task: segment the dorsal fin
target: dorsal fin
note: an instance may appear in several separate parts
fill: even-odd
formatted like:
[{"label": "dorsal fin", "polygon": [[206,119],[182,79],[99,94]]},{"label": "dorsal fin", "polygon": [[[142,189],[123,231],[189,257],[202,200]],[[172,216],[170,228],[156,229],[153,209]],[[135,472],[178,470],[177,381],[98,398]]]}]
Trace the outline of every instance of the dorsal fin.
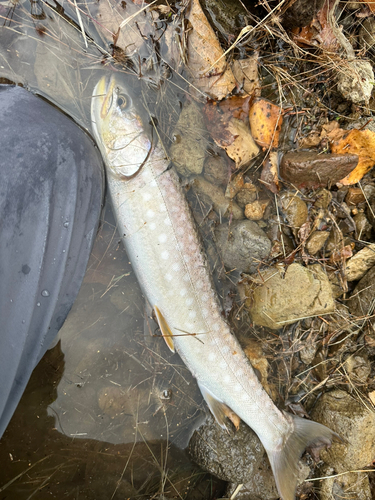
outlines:
[{"label": "dorsal fin", "polygon": [[168,346],[170,350],[174,353],[175,351],[173,339],[173,334],[170,329],[168,324],[163,315],[159,309],[156,305],[154,305],[154,309],[158,324],[161,331],[162,335]]}]

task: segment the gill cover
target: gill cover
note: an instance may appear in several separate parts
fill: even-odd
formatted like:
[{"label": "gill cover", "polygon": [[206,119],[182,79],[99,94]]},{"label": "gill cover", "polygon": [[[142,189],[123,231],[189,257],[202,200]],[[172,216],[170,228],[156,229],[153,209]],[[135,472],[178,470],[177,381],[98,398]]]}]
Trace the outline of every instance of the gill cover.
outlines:
[{"label": "gill cover", "polygon": [[123,84],[121,80],[113,75],[102,77],[94,88],[91,108],[93,132],[106,160],[109,174],[126,180],[135,177],[148,159],[152,149],[152,129],[148,122],[146,113],[140,106],[136,106],[135,101],[129,88]]}]

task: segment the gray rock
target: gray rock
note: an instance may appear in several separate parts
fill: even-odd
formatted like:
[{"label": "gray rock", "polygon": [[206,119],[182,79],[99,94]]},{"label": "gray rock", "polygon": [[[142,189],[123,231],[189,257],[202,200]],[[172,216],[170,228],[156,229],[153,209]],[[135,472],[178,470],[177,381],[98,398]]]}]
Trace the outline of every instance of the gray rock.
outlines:
[{"label": "gray rock", "polygon": [[254,432],[247,426],[241,422],[239,429],[232,437],[216,423],[213,417],[209,415],[205,423],[195,431],[189,443],[188,451],[190,456],[200,467],[221,479],[235,483],[246,483],[254,496],[266,500],[279,498],[275,483],[265,450]]},{"label": "gray rock", "polygon": [[283,276],[277,268],[270,268],[263,273],[260,280],[258,276],[254,281],[254,286],[250,286],[246,293],[249,298],[245,303],[249,309],[254,323],[263,326],[273,329],[279,329],[300,319],[323,314],[332,313],[335,309],[335,304],[332,295],[332,290],[328,278],[323,269],[318,263],[307,268],[293,262]]},{"label": "gray rock", "polygon": [[368,315],[369,313],[372,314],[373,301],[375,293],[375,266],[369,270],[359,282],[355,288],[352,295],[347,304],[350,311],[354,316],[360,317]]},{"label": "gray rock", "polygon": [[358,240],[367,241],[369,241],[371,237],[372,230],[372,226],[369,222],[366,216],[363,212],[361,212],[356,215],[353,218],[356,227],[357,235]]},{"label": "gray rock", "polygon": [[230,224],[221,224],[215,229],[216,244],[225,266],[231,270],[235,269],[242,272],[254,272],[257,268],[261,260],[267,257],[271,249],[271,243],[264,231],[254,222],[247,220],[234,221]]}]

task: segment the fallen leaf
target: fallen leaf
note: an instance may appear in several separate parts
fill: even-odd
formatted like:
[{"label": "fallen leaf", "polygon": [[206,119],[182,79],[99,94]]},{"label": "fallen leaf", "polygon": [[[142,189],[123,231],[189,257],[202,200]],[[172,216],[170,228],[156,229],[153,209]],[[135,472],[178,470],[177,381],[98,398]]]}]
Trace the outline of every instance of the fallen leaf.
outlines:
[{"label": "fallen leaf", "polygon": [[368,8],[369,8],[372,13],[374,13],[375,11],[375,3],[373,1],[359,0],[363,3],[366,4]]},{"label": "fallen leaf", "polygon": [[335,52],[339,49],[340,45],[329,23],[330,15],[330,11],[335,8],[336,0],[325,0],[322,8],[318,11],[316,16],[310,24],[304,27],[292,29],[293,39],[299,46],[318,46],[327,50]]},{"label": "fallen leaf", "polygon": [[248,123],[248,113],[250,97],[240,97],[236,96],[224,100],[219,103],[209,101],[203,109],[206,126],[216,144],[221,147],[227,152],[228,156],[234,160],[237,168],[246,164],[260,152],[252,137]]},{"label": "fallen leaf", "polygon": [[345,261],[351,257],[352,257],[352,249],[351,245],[346,245],[340,250],[335,250],[331,253],[330,260],[332,263]]},{"label": "fallen leaf", "polygon": [[190,9],[186,17],[192,28],[189,32],[187,46],[187,62],[188,78],[192,85],[215,99],[222,99],[232,91],[235,86],[235,79],[231,70],[227,65],[222,48],[201,7],[198,0],[191,0]]},{"label": "fallen leaf", "polygon": [[232,71],[235,78],[239,87],[241,87],[245,93],[250,94],[256,92],[260,92],[260,85],[258,73],[258,55],[257,51],[254,55],[245,59],[235,60],[232,65]]},{"label": "fallen leaf", "polygon": [[369,393],[368,396],[374,406],[375,406],[375,391],[373,391]]},{"label": "fallen leaf", "polygon": [[[361,180],[364,175],[375,165],[375,133],[367,129],[361,130],[353,129],[349,131],[340,129],[340,131],[334,130],[332,135],[335,137],[331,145],[331,149],[333,153],[346,154],[356,154],[359,158],[357,166],[350,174],[340,181],[341,184],[348,185],[354,184]],[[329,133],[328,138],[333,137]]]},{"label": "fallen leaf", "polygon": [[257,144],[263,147],[277,147],[283,118],[282,117],[282,109],[264,98],[255,98],[250,108],[249,119],[251,132],[254,139]]},{"label": "fallen leaf", "polygon": [[262,172],[260,178],[261,182],[263,183],[265,187],[275,194],[279,192],[280,188],[278,174],[278,169],[279,157],[277,152],[271,152],[265,159],[263,163],[263,167]]}]

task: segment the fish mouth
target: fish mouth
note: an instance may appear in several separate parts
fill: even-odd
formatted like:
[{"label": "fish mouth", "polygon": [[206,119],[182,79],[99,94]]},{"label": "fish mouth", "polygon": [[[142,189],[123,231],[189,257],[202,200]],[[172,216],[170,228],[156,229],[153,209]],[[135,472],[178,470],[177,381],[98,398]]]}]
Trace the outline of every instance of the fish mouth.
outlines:
[{"label": "fish mouth", "polygon": [[98,141],[102,134],[102,128],[103,122],[107,116],[111,108],[113,99],[113,91],[116,83],[115,80],[114,75],[103,75],[94,88],[91,103],[91,108],[92,128]]}]

